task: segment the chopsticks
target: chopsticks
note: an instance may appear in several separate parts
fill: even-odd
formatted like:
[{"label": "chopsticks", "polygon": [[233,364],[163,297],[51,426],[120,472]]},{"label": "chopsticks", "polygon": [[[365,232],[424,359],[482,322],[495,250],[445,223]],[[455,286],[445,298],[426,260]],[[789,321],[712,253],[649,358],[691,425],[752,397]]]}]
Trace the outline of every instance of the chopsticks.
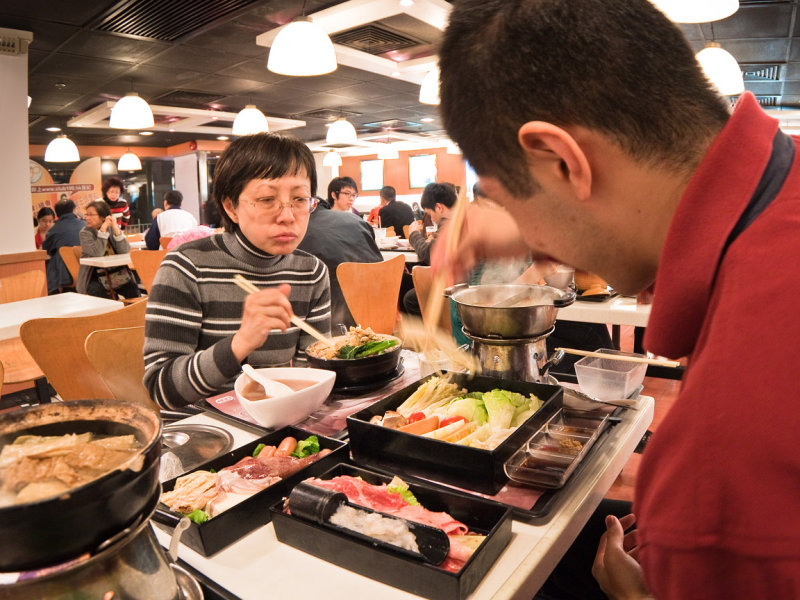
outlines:
[{"label": "chopsticks", "polygon": [[653,359],[645,357],[641,357],[625,356],[606,353],[588,351],[566,348],[555,348],[554,351],[562,350],[566,353],[583,356],[603,358],[630,362],[645,363],[649,365],[671,367],[680,367],[681,363],[677,361],[666,360],[662,359]]},{"label": "chopsticks", "polygon": [[[293,324],[313,337],[331,347],[334,347],[332,340],[310,325],[292,313],[290,320]],[[243,290],[248,293],[255,293],[261,291],[255,285],[240,274],[234,275],[234,283]]]}]

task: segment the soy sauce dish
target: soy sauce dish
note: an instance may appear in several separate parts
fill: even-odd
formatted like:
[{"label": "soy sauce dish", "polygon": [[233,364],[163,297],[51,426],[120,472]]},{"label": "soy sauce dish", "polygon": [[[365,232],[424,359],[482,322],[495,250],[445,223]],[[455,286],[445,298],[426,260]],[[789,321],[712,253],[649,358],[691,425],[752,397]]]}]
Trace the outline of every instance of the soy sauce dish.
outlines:
[{"label": "soy sauce dish", "polygon": [[255,369],[262,376],[282,383],[295,391],[288,394],[268,398],[262,386],[243,373],[237,379],[234,385],[234,391],[243,409],[260,425],[271,428],[277,428],[297,422],[309,415],[322,405],[331,392],[336,378],[336,373],[329,370],[310,368],[267,368]]}]

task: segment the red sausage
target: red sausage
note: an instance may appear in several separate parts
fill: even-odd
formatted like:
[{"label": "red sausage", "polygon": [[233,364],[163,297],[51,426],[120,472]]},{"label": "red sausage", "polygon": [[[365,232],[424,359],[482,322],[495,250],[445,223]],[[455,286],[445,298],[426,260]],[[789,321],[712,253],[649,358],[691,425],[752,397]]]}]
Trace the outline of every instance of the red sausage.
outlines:
[{"label": "red sausage", "polygon": [[289,456],[295,449],[297,445],[297,440],[292,437],[285,437],[281,442],[275,452],[275,456]]}]

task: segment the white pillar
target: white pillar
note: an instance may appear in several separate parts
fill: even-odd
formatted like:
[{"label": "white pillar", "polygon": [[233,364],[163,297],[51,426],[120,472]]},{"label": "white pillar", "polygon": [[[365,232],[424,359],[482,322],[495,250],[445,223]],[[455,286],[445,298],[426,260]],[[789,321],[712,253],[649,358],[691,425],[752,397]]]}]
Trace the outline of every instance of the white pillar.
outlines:
[{"label": "white pillar", "polygon": [[175,188],[182,193],[183,197],[181,208],[191,213],[201,222],[200,213],[200,203],[198,161],[197,153],[192,153],[186,155],[176,156],[174,160],[175,180]]},{"label": "white pillar", "polygon": [[3,138],[0,144],[0,180],[2,184],[0,191],[0,212],[3,216],[3,233],[0,237],[0,254],[26,252],[35,250],[34,234],[31,207],[27,95],[28,85],[28,62],[27,47],[34,35],[30,32],[0,28],[0,49],[7,49],[11,53],[0,52],[0,129]]}]

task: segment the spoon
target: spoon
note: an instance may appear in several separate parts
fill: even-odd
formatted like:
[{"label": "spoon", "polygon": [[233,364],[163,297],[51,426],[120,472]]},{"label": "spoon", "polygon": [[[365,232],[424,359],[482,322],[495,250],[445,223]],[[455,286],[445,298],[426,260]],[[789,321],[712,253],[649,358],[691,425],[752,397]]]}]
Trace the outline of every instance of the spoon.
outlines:
[{"label": "spoon", "polygon": [[267,398],[286,395],[295,392],[291,388],[284,384],[266,377],[259,373],[250,365],[246,363],[242,365],[242,371],[253,380],[258,383],[264,388]]}]

